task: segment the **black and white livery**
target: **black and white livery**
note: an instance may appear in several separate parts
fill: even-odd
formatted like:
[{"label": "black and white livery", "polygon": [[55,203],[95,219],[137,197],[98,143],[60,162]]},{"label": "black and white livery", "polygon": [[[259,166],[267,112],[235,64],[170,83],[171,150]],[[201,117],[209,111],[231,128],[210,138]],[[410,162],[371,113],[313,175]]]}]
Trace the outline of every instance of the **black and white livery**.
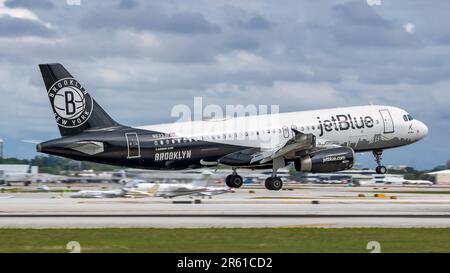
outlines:
[{"label": "black and white livery", "polygon": [[381,165],[381,155],[384,150],[414,143],[427,135],[428,130],[425,124],[412,118],[410,114],[397,107],[374,105],[296,112],[249,116],[212,120],[173,123],[136,127],[125,126],[114,121],[97,103],[80,83],[60,64],[41,64],[40,68],[56,120],[61,134],[60,138],[37,144],[37,151],[45,153],[80,160],[137,168],[167,170],[208,167],[228,167],[233,171],[226,179],[226,184],[230,187],[240,188],[243,181],[236,171],[241,168],[260,169],[268,168],[273,170],[272,176],[266,179],[265,185],[268,190],[281,190],[283,181],[276,176],[278,169],[293,163],[298,171],[307,172],[334,172],[352,168],[356,152],[372,151],[378,166],[375,171],[386,174],[387,168]]}]

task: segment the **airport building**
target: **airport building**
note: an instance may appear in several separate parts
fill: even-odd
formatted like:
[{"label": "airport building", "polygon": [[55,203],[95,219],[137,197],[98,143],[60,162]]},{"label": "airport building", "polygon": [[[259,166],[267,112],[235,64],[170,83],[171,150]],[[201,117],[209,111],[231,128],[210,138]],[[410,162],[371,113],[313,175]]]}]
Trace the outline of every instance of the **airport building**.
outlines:
[{"label": "airport building", "polygon": [[[29,165],[25,164],[0,164],[0,173],[8,174],[12,174],[27,173],[28,169],[29,169]],[[31,174],[34,175],[38,173],[38,166],[32,166],[31,170]]]},{"label": "airport building", "polygon": [[450,170],[441,170],[443,171],[432,172],[427,174],[431,175],[435,177],[435,183],[438,184],[450,184]]}]

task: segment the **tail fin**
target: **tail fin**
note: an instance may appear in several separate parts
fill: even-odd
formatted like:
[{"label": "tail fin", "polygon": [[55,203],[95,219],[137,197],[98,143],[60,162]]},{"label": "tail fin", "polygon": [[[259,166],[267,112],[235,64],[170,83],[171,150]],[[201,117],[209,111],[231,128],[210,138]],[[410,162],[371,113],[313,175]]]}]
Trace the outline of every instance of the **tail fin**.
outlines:
[{"label": "tail fin", "polygon": [[120,125],[111,118],[96,102],[78,81],[74,79],[70,73],[60,64],[40,64],[39,67],[45,84],[55,117],[57,123],[62,136],[70,136],[78,134],[88,129],[112,127]]}]

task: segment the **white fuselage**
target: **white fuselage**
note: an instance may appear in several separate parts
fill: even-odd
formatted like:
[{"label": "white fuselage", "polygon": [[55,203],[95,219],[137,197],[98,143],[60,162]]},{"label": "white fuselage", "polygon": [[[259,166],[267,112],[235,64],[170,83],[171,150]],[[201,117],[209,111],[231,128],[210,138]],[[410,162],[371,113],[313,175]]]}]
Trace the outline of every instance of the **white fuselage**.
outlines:
[{"label": "white fuselage", "polygon": [[162,132],[172,136],[172,140],[164,137],[164,141],[155,141],[155,145],[163,147],[181,141],[204,141],[265,149],[274,148],[284,143],[294,135],[292,128],[306,134],[312,134],[316,136],[318,145],[335,145],[352,147],[356,151],[361,151],[393,148],[413,143],[421,139],[427,134],[428,130],[425,124],[417,120],[412,119],[406,111],[396,107],[373,105],[308,111],[241,117],[218,120],[183,122],[137,127],[141,129]]}]

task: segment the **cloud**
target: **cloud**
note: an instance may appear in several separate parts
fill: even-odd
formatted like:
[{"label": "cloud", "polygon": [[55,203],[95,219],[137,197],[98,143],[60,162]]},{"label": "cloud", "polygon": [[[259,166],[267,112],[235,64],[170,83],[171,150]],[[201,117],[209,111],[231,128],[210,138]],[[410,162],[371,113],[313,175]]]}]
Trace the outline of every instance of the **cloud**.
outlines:
[{"label": "cloud", "polygon": [[5,2],[5,6],[12,8],[17,8],[46,9],[51,9],[55,6],[54,5],[51,1],[45,0],[6,0]]},{"label": "cloud", "polygon": [[271,23],[266,19],[263,17],[259,15],[255,15],[250,18],[245,20],[241,19],[237,19],[237,20],[230,23],[232,26],[242,28],[244,29],[255,30],[269,29],[271,27]]},{"label": "cloud", "polygon": [[27,19],[17,18],[6,16],[2,16],[4,17],[0,17],[0,37],[7,37],[28,36],[32,36],[49,37],[54,35],[55,33],[50,29],[36,20],[31,20]]},{"label": "cloud", "polygon": [[415,31],[415,25],[411,23],[408,23],[404,25],[404,28],[407,33],[414,33]]},{"label": "cloud", "polygon": [[[123,124],[139,125],[171,121],[170,110],[176,104],[192,104],[194,96],[203,96],[205,102],[223,106],[227,104],[278,104],[282,112],[367,104],[387,104],[402,107],[429,126],[431,135],[417,144],[385,153],[386,164],[407,162],[422,167],[431,167],[448,159],[449,148],[438,147],[434,143],[444,143],[450,132],[450,83],[447,78],[450,73],[450,38],[448,4],[441,2],[430,5],[421,1],[385,1],[379,6],[370,6],[364,1],[323,1],[285,0],[282,5],[275,1],[200,0],[186,4],[183,0],[161,1],[118,0],[114,1],[82,1],[82,7],[72,7],[53,0],[53,8],[39,8],[45,1],[5,1],[0,0],[0,106],[0,116],[9,118],[0,119],[1,137],[11,144],[9,155],[28,157],[34,155],[33,146],[28,150],[20,145],[19,139],[47,139],[59,136],[36,64],[48,62],[61,62],[93,95],[107,112]],[[409,21],[418,26],[412,33],[405,32],[405,25]],[[411,154],[421,154],[411,163]]]},{"label": "cloud", "polygon": [[90,13],[82,20],[81,25],[82,27],[102,29],[103,28],[109,29],[122,28],[127,28],[139,30],[144,30],[165,32],[181,34],[208,34],[220,32],[220,27],[216,24],[209,22],[202,14],[195,12],[176,12],[170,15],[154,10],[132,9],[127,9],[120,12],[116,10],[109,12],[95,10]]},{"label": "cloud", "polygon": [[119,8],[124,9],[128,9],[133,8],[137,6],[138,6],[139,3],[137,1],[133,0],[120,0],[119,4]]},{"label": "cloud", "polygon": [[348,46],[377,46],[379,47],[414,46],[417,42],[406,35],[402,26],[384,18],[375,12],[374,8],[361,1],[352,1],[347,3],[337,5],[332,8],[331,27],[332,33],[335,38],[341,45]]}]

